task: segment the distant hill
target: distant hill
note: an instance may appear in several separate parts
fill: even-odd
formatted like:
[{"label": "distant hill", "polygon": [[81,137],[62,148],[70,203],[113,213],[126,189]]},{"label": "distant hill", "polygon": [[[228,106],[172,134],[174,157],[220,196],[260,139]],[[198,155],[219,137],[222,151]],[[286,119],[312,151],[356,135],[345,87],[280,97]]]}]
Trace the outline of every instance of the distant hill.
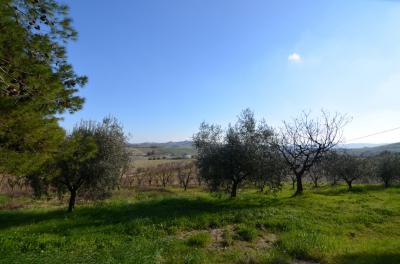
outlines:
[{"label": "distant hill", "polygon": [[[196,155],[196,151],[193,145],[193,141],[180,141],[176,142],[169,142],[161,143],[151,142],[128,144],[133,156],[141,157],[158,156],[164,156],[172,158],[176,157],[180,157],[186,155]],[[376,155],[384,151],[400,152],[400,143],[386,144],[358,143],[356,143],[339,145],[338,149],[344,151],[353,155],[358,155],[371,156]]]},{"label": "distant hill", "polygon": [[194,146],[193,145],[192,141],[179,141],[175,142],[169,141],[171,142],[160,143],[152,142],[138,143],[128,144],[132,147],[141,148],[191,148]]},{"label": "distant hill", "polygon": [[196,155],[196,151],[193,146],[192,141],[181,141],[177,142],[169,142],[163,143],[149,142],[141,143],[129,144],[129,148],[133,156],[137,158],[149,158],[153,157],[164,158],[180,158],[189,155]]},{"label": "distant hill", "polygon": [[376,147],[385,145],[387,144],[383,144],[365,143],[350,143],[346,144],[339,144],[339,148],[350,149],[367,148]]},{"label": "distant hill", "polygon": [[353,148],[346,148],[342,147],[341,149],[345,149],[345,151],[349,153],[354,155],[358,155],[371,156],[376,155],[384,151],[396,152],[400,152],[400,141],[399,143],[395,143],[383,145],[381,145],[373,147]]}]

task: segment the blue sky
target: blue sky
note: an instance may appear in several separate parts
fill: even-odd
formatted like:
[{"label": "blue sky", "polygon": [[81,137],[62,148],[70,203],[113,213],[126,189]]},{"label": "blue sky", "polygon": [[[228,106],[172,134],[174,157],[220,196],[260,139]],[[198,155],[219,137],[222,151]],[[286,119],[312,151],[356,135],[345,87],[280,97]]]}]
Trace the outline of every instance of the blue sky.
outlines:
[{"label": "blue sky", "polygon": [[[79,31],[79,40],[68,46],[69,58],[77,72],[89,76],[89,84],[80,92],[87,100],[82,111],[71,115],[65,115],[62,125],[69,130],[81,119],[101,120],[106,115],[116,116],[124,125],[126,131],[130,133],[132,142],[189,140],[202,121],[225,125],[234,121],[242,109],[250,107],[258,118],[263,118],[272,126],[279,127],[283,120],[289,120],[303,110],[318,112],[321,108],[348,114],[354,119],[345,129],[345,138],[349,139],[400,126],[400,1],[366,0],[309,1],[303,0],[152,0],[140,1],[68,0],[75,28]],[[400,130],[360,140],[361,142],[384,143],[400,141]]]}]

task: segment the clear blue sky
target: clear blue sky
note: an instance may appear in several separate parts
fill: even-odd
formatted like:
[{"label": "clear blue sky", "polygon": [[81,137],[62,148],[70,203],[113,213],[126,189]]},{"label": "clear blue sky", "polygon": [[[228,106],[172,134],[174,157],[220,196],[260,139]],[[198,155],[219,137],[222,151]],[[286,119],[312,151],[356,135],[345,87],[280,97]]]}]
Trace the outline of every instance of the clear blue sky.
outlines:
[{"label": "clear blue sky", "polygon": [[[140,1],[68,0],[75,28],[79,31],[79,40],[69,45],[69,58],[77,72],[89,76],[89,84],[80,92],[87,100],[82,111],[71,115],[65,115],[62,125],[68,129],[81,119],[101,120],[105,116],[110,114],[116,116],[131,135],[131,142],[180,140],[189,139],[203,121],[225,125],[234,121],[241,110],[248,107],[255,111],[258,118],[265,118],[270,125],[279,126],[283,120],[288,120],[302,110],[318,111],[322,108],[349,114],[354,119],[344,132],[348,139],[395,127],[400,125],[400,1],[366,0],[321,1],[290,0],[152,0]],[[376,143],[400,141],[400,130],[362,140]]]}]

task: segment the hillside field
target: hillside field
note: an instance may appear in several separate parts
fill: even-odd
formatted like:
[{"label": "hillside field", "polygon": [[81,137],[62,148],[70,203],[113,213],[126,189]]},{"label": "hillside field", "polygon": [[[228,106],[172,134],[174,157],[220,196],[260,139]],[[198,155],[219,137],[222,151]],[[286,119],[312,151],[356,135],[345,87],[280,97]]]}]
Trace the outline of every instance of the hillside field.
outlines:
[{"label": "hillside field", "polygon": [[193,146],[191,141],[183,141],[179,142],[157,143],[151,143],[129,144],[128,148],[134,160],[142,159],[157,158],[181,158],[185,155],[196,155],[197,152]]},{"label": "hillside field", "polygon": [[[156,156],[160,157],[164,156],[171,157],[180,157],[185,154],[196,155],[197,153],[191,141],[183,141],[179,142],[157,143],[151,143],[131,144],[128,146],[130,151],[135,158],[142,158],[147,159],[152,156],[148,156],[147,153],[154,152]],[[372,144],[361,143],[359,144],[346,144],[338,146],[338,149],[346,152],[353,155],[364,156],[370,156],[377,155],[385,151],[393,152],[396,153],[400,152],[400,143],[385,144],[376,146]]]},{"label": "hillside field", "polygon": [[237,199],[229,199],[222,195],[210,194],[198,189],[192,189],[185,192],[179,189],[155,189],[142,192],[131,190],[118,190],[111,199],[98,203],[78,204],[75,212],[70,214],[65,211],[65,205],[53,200],[34,201],[27,197],[16,197],[0,196],[0,263],[275,263],[400,263],[400,188],[383,189],[379,186],[357,185],[353,192],[348,192],[345,186],[314,189],[308,188],[303,196],[291,197],[293,191],[288,187],[275,196],[271,194],[259,194],[254,191],[241,192]]}]

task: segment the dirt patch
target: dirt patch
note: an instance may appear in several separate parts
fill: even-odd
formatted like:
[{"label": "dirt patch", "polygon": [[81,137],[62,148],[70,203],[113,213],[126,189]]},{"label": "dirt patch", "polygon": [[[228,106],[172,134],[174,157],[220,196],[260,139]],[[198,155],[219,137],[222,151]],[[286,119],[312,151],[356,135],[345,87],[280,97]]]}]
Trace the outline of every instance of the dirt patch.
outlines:
[{"label": "dirt patch", "polygon": [[275,234],[271,233],[263,233],[260,237],[256,242],[257,248],[269,248],[277,241],[277,237]]},{"label": "dirt patch", "polygon": [[[217,244],[222,242],[220,241],[223,241],[223,238],[224,230],[219,228],[213,228],[215,229],[211,229],[210,233],[212,238],[212,240],[214,244],[217,243]],[[214,246],[216,246],[215,244]]]},{"label": "dirt patch", "polygon": [[273,243],[277,241],[277,236],[265,229],[261,230],[259,236],[252,242],[239,240],[235,230],[237,229],[235,225],[229,225],[222,228],[213,228],[205,230],[194,230],[180,233],[175,236],[179,239],[185,240],[196,234],[203,232],[208,232],[210,235],[212,241],[208,247],[219,250],[222,250],[230,248],[236,248],[240,250],[252,250],[267,249],[272,247]]}]

